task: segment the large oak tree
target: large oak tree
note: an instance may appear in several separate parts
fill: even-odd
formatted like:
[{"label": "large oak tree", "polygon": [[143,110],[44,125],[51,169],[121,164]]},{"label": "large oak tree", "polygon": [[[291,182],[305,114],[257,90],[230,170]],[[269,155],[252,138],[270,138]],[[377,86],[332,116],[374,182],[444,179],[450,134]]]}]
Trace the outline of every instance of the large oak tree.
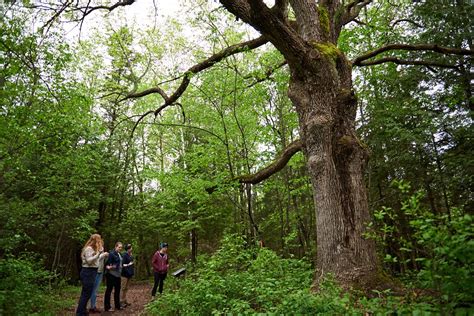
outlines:
[{"label": "large oak tree", "polygon": [[[337,47],[338,39],[344,26],[356,20],[362,10],[376,1],[368,0],[277,0],[271,7],[262,0],[220,0],[221,4],[235,16],[261,33],[261,37],[228,47],[189,69],[183,76],[180,84],[174,92],[168,93],[158,86],[127,95],[124,99],[134,99],[158,92],[163,98],[163,104],[155,110],[144,113],[137,123],[150,114],[157,114],[166,108],[175,104],[190,83],[192,75],[207,69],[216,63],[231,55],[259,47],[269,42],[284,56],[290,72],[288,94],[298,115],[301,140],[294,142],[269,166],[256,174],[241,177],[240,181],[246,183],[259,183],[282,168],[295,152],[303,150],[309,175],[312,181],[317,222],[316,228],[317,244],[317,270],[315,276],[315,285],[330,272],[342,287],[377,288],[385,282],[380,273],[374,242],[363,237],[366,225],[371,220],[364,181],[364,169],[369,155],[367,147],[357,137],[355,128],[357,100],[352,81],[352,71],[355,66],[368,66],[389,62],[404,65],[419,65],[450,68],[457,67],[444,62],[416,59],[403,59],[394,54],[387,56],[386,52],[421,51],[450,55],[472,55],[472,51],[463,47],[449,48],[430,43],[409,44],[403,43],[392,43],[378,48],[351,60]],[[111,10],[133,4],[135,0],[124,0],[108,5],[92,5],[88,0],[83,6],[66,1],[56,8],[56,15],[64,11],[74,11],[85,17],[95,10]]]}]

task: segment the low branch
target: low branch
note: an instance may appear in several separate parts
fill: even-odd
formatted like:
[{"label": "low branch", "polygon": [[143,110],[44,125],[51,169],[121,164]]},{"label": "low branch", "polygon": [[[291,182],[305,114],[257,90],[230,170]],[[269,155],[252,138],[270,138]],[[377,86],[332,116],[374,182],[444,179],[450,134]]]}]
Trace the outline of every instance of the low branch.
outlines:
[{"label": "low branch", "polygon": [[444,63],[431,61],[415,60],[405,60],[393,57],[384,57],[386,58],[381,58],[376,60],[368,61],[363,61],[357,64],[357,66],[370,66],[390,62],[400,65],[420,65],[428,67],[432,66],[437,67],[447,68],[454,69],[459,69],[458,66]]},{"label": "low branch", "polygon": [[413,44],[415,45],[407,44],[390,44],[383,47],[376,49],[358,57],[353,60],[352,63],[353,65],[358,66],[365,60],[369,59],[378,55],[385,52],[394,50],[415,51],[431,51],[444,54],[463,55],[472,55],[473,51],[468,49],[464,49],[452,48],[445,47],[434,44]]},{"label": "low branch", "polygon": [[296,140],[287,146],[276,160],[269,165],[263,169],[254,174],[245,175],[237,177],[237,180],[241,183],[247,183],[256,184],[261,182],[265,180],[285,167],[293,155],[302,150],[303,144],[301,140]]}]

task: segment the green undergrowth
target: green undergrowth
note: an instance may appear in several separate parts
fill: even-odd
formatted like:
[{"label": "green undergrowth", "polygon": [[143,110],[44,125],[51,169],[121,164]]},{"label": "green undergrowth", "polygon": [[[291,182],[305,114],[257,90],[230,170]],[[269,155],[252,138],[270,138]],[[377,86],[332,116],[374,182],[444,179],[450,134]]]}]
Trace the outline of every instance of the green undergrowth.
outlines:
[{"label": "green undergrowth", "polygon": [[40,261],[26,257],[21,258],[8,258],[0,260],[0,315],[55,315],[66,308],[74,304],[78,297],[78,287],[67,286],[62,282],[58,282],[58,278],[53,274],[43,269]]},{"label": "green undergrowth", "polygon": [[[243,239],[234,236],[225,238],[221,249],[211,257],[201,257],[199,266],[185,279],[178,282],[170,280],[164,294],[147,306],[147,311],[153,315],[249,315],[253,314],[286,315],[363,315],[367,314],[376,315],[435,315],[445,312],[435,299],[426,296],[418,297],[408,290],[404,297],[390,295],[390,291],[374,292],[374,297],[369,298],[353,293],[344,292],[329,279],[322,284],[317,294],[310,291],[313,274],[311,264],[304,260],[284,259],[271,250],[247,247]],[[473,310],[458,308],[448,312],[458,311],[462,315]]]}]

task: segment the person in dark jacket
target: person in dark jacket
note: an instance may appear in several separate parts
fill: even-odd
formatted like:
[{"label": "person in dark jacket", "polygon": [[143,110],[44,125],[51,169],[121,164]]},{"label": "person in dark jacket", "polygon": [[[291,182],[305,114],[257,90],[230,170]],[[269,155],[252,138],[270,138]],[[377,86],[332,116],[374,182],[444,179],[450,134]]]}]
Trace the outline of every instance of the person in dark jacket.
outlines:
[{"label": "person in dark jacket", "polygon": [[154,273],[154,286],[152,292],[152,297],[155,298],[157,288],[159,287],[159,293],[162,294],[163,290],[163,283],[166,278],[169,267],[168,257],[167,253],[168,249],[168,243],[161,243],[160,250],[156,251],[153,257],[152,262]]},{"label": "person in dark jacket", "polygon": [[126,244],[124,248],[126,252],[123,255],[122,281],[121,288],[121,306],[124,307],[131,305],[127,300],[127,293],[130,281],[134,274],[134,265],[132,253],[132,244]]},{"label": "person in dark jacket", "polygon": [[122,242],[116,242],[114,250],[110,251],[108,259],[105,266],[106,280],[106,289],[104,297],[104,310],[112,312],[114,310],[111,306],[110,301],[112,290],[114,290],[114,295],[115,309],[120,311],[122,308],[120,304],[121,277],[122,267],[122,257],[120,253],[123,247]]}]

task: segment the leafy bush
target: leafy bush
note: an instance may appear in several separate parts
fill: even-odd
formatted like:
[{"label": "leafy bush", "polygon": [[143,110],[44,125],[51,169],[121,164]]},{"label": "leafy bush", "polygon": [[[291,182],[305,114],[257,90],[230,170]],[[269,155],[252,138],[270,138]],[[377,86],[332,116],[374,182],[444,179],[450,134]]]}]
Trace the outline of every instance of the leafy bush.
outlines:
[{"label": "leafy bush", "polygon": [[[410,262],[413,258],[416,262],[416,270],[406,271],[404,277],[410,277],[409,283],[411,287],[427,289],[436,299],[441,308],[446,312],[452,312],[458,306],[474,306],[474,221],[471,215],[462,213],[459,209],[453,208],[449,214],[436,215],[422,207],[421,200],[424,196],[424,191],[419,191],[409,195],[409,184],[401,182],[395,183],[406,197],[401,203],[401,210],[408,223],[412,237],[410,241],[399,238],[399,254],[415,254],[404,259],[385,253],[384,262],[393,264]],[[399,233],[393,223],[400,219],[392,208],[384,207],[374,212],[374,223],[369,224],[369,232],[366,236],[374,239],[381,245],[386,246],[386,241],[397,237]]]},{"label": "leafy bush", "polygon": [[449,303],[455,305],[459,303],[474,303],[474,226],[473,217],[469,215],[453,215],[450,221],[447,216],[436,217],[432,216],[411,221],[411,225],[416,229],[415,235],[419,244],[424,246],[428,251],[428,256],[416,259],[421,262],[423,266],[419,274],[419,278],[423,286],[434,289],[441,294],[442,304]]},{"label": "leafy bush", "polygon": [[168,292],[147,307],[150,314],[171,315],[207,315],[273,313],[278,314],[301,314],[305,315],[322,314],[342,314],[354,311],[348,295],[343,295],[333,282],[327,281],[321,285],[321,294],[315,295],[310,292],[310,287],[312,282],[313,270],[310,264],[304,260],[284,259],[271,250],[248,247],[242,238],[234,236],[228,236],[224,238],[222,247],[214,256],[200,259],[204,263],[196,271],[180,284],[179,290]]},{"label": "leafy bush", "polygon": [[[362,315],[366,314],[383,315],[392,314],[403,315],[408,314],[421,315],[440,314],[440,307],[430,297],[418,296],[410,292],[401,297],[392,296],[390,292],[377,292],[377,298],[368,298],[351,293],[345,293],[329,278],[320,285],[320,291],[316,294],[310,291],[313,272],[311,265],[303,260],[281,258],[271,250],[248,247],[242,237],[228,236],[224,238],[222,247],[211,257],[200,257],[202,264],[184,280],[169,280],[166,284],[168,288],[162,296],[147,306],[149,314],[170,315],[205,315],[240,314],[244,315],[265,313],[280,315]],[[466,310],[450,308],[450,312],[464,314]],[[460,282],[460,286],[464,286],[470,279]],[[466,223],[458,223],[464,227]],[[450,291],[459,291],[451,288]]]},{"label": "leafy bush", "polygon": [[435,215],[421,208],[420,200],[423,195],[419,192],[402,202],[402,210],[411,218],[410,225],[413,230],[413,235],[421,254],[416,260],[421,263],[421,269],[417,275],[422,287],[435,290],[440,296],[440,302],[446,311],[460,303],[464,305],[474,305],[474,221],[472,215],[464,214],[458,209],[452,209],[451,214]]},{"label": "leafy bush", "polygon": [[0,260],[0,315],[25,315],[44,314],[52,309],[49,303],[50,299],[48,293],[49,291],[45,291],[52,277],[50,273],[42,269],[42,264],[25,259],[8,258]]}]

